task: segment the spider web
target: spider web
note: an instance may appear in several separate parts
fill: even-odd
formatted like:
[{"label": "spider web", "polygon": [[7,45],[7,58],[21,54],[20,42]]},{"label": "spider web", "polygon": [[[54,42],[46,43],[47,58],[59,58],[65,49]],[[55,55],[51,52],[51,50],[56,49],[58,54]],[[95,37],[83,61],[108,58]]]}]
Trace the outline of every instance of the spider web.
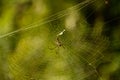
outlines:
[{"label": "spider web", "polygon": [[[102,35],[102,31],[98,32],[100,33],[95,32],[96,30],[90,28],[87,26],[92,26],[83,17],[79,14],[80,10],[81,10],[97,1],[98,0],[86,0],[76,5],[65,10],[59,12],[41,20],[35,21],[34,23],[27,25],[22,28],[18,29],[2,35],[1,34],[0,39],[4,39],[2,38],[9,39],[9,37],[16,39],[14,38],[18,38],[14,35],[20,32],[20,38],[17,45],[16,44],[16,48],[10,56],[8,56],[9,69],[10,69],[8,74],[11,80],[13,79],[18,80],[89,80],[87,79],[92,80],[95,78],[91,79],[90,76],[92,76],[96,78],[94,79],[99,79],[98,78],[102,80],[102,78],[98,71],[97,72],[97,67],[101,61],[104,56],[103,53],[108,43],[108,39]],[[72,25],[74,24],[68,25],[67,22],[65,26],[64,21],[67,21],[66,19],[67,17],[68,19],[71,14],[74,20],[74,16],[76,16],[82,18],[75,21],[79,24],[78,25]],[[54,42],[58,42],[56,41],[57,35],[64,29],[66,30],[63,34],[59,36],[61,46],[58,45]],[[94,11],[86,17],[88,18]],[[105,22],[102,26],[106,24]],[[51,51],[50,47],[51,48],[53,49]]]}]

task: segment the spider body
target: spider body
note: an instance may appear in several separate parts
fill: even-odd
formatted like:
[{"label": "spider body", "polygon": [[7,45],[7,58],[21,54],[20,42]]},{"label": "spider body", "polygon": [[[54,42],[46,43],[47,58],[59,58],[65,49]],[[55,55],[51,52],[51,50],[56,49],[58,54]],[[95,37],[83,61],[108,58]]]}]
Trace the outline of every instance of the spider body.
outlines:
[{"label": "spider body", "polygon": [[52,50],[57,48],[58,49],[61,47],[65,48],[64,47],[60,39],[60,36],[63,35],[64,31],[65,33],[65,28],[63,31],[58,34],[57,33],[55,44],[56,46],[55,47],[51,49],[52,48],[48,48]]},{"label": "spider body", "polygon": [[62,42],[60,40],[58,36],[56,39],[56,44],[59,48],[60,47],[62,46]]}]

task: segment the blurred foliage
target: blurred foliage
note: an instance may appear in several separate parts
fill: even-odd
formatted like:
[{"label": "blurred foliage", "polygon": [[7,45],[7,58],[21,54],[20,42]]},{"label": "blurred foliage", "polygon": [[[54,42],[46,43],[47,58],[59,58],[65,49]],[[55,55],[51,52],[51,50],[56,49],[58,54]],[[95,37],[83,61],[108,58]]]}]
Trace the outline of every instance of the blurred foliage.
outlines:
[{"label": "blurred foliage", "polygon": [[0,0],[0,80],[120,80],[120,0],[51,0]]}]

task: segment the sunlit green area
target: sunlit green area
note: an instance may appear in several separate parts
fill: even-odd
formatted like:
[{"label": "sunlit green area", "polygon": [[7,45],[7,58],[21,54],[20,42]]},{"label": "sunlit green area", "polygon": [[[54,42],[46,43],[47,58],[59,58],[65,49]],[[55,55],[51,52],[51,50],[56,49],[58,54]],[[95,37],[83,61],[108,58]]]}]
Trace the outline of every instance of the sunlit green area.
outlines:
[{"label": "sunlit green area", "polygon": [[0,80],[120,80],[120,0],[0,0]]}]

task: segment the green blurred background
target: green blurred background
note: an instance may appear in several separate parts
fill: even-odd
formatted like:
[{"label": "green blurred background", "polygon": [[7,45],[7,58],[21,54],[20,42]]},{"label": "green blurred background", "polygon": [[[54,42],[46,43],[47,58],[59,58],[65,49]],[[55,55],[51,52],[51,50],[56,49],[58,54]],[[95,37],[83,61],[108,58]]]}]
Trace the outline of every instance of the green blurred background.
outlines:
[{"label": "green blurred background", "polygon": [[120,80],[120,0],[0,0],[0,80]]}]

